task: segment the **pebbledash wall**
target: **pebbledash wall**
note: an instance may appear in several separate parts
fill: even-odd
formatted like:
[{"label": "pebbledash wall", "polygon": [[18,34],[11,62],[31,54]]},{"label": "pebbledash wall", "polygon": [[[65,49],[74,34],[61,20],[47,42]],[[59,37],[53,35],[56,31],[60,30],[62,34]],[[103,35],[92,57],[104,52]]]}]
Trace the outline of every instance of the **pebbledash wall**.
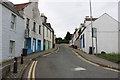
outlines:
[{"label": "pebbledash wall", "polygon": [[[43,30],[41,18],[40,13],[38,7],[38,2],[27,2],[29,3],[25,3],[17,5],[15,6],[24,5],[25,5],[25,7],[19,11],[24,16],[25,20],[24,19],[25,23],[24,26],[26,30],[26,27],[27,19],[29,19],[29,27],[28,25],[29,29],[29,37],[27,38],[25,38],[24,43],[24,45],[25,43],[24,48],[27,48],[28,49],[28,53],[37,52],[44,50],[43,49]],[[33,26],[35,22],[35,31],[33,31]],[[26,42],[28,45],[29,46],[26,46]],[[40,34],[39,31],[39,27],[40,29]]]},{"label": "pebbledash wall", "polygon": [[[2,10],[1,14],[2,13],[0,16],[0,19],[2,19],[2,27],[2,31],[1,30],[0,32],[2,32],[2,46],[1,45],[0,48],[1,50],[1,46],[2,48],[2,61],[8,60],[12,58],[20,56],[22,53],[22,49],[24,45],[24,41],[23,43],[24,39],[24,19],[16,14],[17,12],[13,10],[10,10],[8,4],[7,5],[8,7],[3,6],[0,2],[0,8],[2,5]],[[10,54],[10,41],[14,41],[15,43],[15,47],[14,52],[15,50],[14,54]],[[16,16],[15,23],[15,27],[14,31],[12,28],[11,30],[11,20],[12,14]],[[2,14],[2,18],[1,17]]]},{"label": "pebbledash wall", "polygon": [[[0,63],[2,60],[2,46],[1,48],[2,44],[2,27],[0,27]],[[2,5],[0,5],[0,26],[2,26]],[[1,65],[0,64],[0,66],[1,66]],[[0,73],[1,73],[1,72],[0,71]]]},{"label": "pebbledash wall", "polygon": [[[103,51],[107,53],[117,53],[119,52],[118,45],[118,21],[112,18],[112,17],[105,13],[106,14],[104,14],[98,18],[98,19],[93,22],[93,27],[96,28],[97,28],[97,53],[101,53],[101,51]],[[83,35],[84,33],[85,43],[85,48],[82,48],[82,50],[88,53],[89,53],[89,47],[93,46],[92,45],[91,32],[91,24],[89,24],[88,26],[87,24],[85,31],[81,34]],[[96,53],[96,41],[94,37],[93,41],[94,45],[95,48],[94,53]]]}]

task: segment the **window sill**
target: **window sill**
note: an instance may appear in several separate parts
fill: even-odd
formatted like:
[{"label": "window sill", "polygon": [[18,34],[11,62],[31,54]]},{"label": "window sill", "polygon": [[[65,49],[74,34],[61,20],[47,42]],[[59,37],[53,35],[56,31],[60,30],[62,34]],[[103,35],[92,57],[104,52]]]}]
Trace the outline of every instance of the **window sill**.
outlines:
[{"label": "window sill", "polygon": [[9,30],[16,33],[16,30],[15,29],[11,29]]}]

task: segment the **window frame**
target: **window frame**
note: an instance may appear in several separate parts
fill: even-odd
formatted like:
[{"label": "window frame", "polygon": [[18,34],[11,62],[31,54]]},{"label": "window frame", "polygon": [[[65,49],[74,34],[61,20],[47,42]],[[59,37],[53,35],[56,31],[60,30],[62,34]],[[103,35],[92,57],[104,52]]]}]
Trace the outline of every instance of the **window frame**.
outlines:
[{"label": "window frame", "polygon": [[11,30],[15,30],[16,28],[16,20],[17,16],[16,15],[12,13],[11,16],[11,24],[10,28]]}]

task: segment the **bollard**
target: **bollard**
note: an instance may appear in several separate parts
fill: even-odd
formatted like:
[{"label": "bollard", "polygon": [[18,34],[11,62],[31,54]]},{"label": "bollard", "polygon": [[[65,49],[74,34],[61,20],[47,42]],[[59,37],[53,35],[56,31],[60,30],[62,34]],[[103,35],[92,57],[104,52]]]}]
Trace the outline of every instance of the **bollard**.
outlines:
[{"label": "bollard", "polygon": [[17,56],[16,58],[15,56],[14,61],[13,73],[17,73]]},{"label": "bollard", "polygon": [[23,54],[21,54],[21,64],[23,64]]}]

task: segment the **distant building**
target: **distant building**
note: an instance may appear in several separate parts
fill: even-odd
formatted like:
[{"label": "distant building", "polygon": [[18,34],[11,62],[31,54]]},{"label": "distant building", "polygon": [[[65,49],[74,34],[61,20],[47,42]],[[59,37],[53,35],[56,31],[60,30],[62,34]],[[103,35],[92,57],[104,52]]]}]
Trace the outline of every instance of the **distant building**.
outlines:
[{"label": "distant building", "polygon": [[42,22],[39,9],[38,8],[38,1],[36,0],[36,2],[31,2],[20,4],[15,5],[17,11],[19,11],[19,13],[23,15],[25,19],[24,22],[25,20],[24,28],[25,26],[25,34],[24,38],[25,36],[24,44],[24,48],[27,48],[28,49],[28,53],[36,52],[44,50],[43,49],[43,31]]},{"label": "distant building", "polygon": [[99,53],[103,52],[110,53],[117,53],[119,52],[118,45],[118,44],[120,41],[118,41],[119,36],[117,35],[120,34],[119,28],[118,25],[120,23],[109,15],[105,13],[106,14],[104,14],[97,19],[97,18],[95,19],[94,17],[93,26],[93,32],[95,33],[90,32],[92,31],[91,28],[91,21],[87,19],[91,19],[89,18],[88,17],[85,21],[85,29],[80,36],[81,41],[80,44],[83,45],[81,44],[85,45],[80,47],[82,48],[81,49],[84,51],[88,53],[90,52],[90,48],[92,47],[92,33],[93,35],[93,41],[94,53]]},{"label": "distant building", "polygon": [[21,56],[23,47],[24,45],[24,29],[25,31],[24,24],[24,18],[16,11],[13,3],[6,1],[8,2],[4,2],[0,1],[0,26],[1,24],[0,33],[1,40],[0,45],[0,49],[1,53],[0,56],[2,56],[2,59],[0,60],[5,61],[11,59],[15,57]]}]

